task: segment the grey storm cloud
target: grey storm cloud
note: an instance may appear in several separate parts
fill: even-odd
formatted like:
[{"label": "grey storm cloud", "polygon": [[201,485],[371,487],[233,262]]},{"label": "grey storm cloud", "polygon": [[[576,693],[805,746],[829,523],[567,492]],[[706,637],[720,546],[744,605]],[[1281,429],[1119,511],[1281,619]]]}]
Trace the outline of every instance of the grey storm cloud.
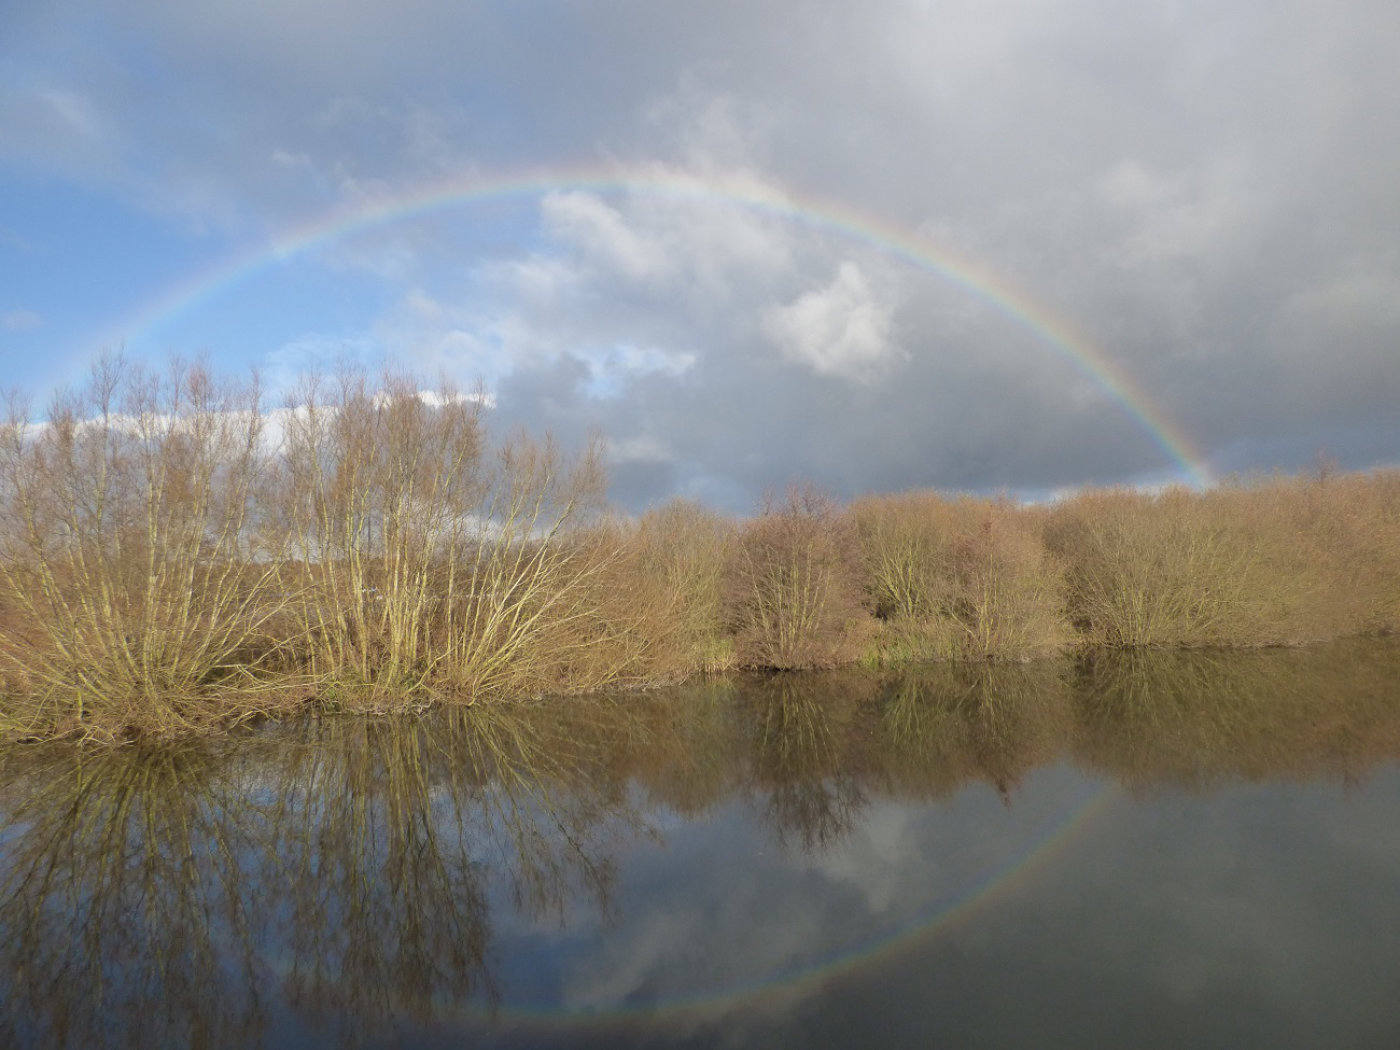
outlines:
[{"label": "grey storm cloud", "polygon": [[[613,165],[706,181],[746,176],[789,190],[795,203],[817,196],[972,259],[1086,334],[1220,472],[1299,467],[1323,449],[1358,467],[1400,459],[1400,71],[1400,8],[1392,2],[1127,5],[1117,1],[877,3],[342,4],[326,1],[263,6],[214,2],[20,5],[0,46],[0,164],[96,189],[201,228],[274,231],[308,214],[452,173]],[[1074,483],[1161,480],[1175,468],[1145,428],[1093,378],[989,301],[909,266],[877,244],[724,200],[563,186],[530,202],[531,236],[444,268],[450,242],[394,264],[396,303],[362,336],[396,358],[484,377],[498,395],[498,419],[607,438],[619,502],[635,507],[676,492],[744,508],[765,488],[803,474],[842,494],[925,485],[1038,493]]]}]

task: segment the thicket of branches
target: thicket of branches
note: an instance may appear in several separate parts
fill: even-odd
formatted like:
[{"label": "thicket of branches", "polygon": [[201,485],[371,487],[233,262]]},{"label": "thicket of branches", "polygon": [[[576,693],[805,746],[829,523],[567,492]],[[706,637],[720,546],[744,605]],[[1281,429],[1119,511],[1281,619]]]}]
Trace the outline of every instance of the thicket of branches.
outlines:
[{"label": "thicket of branches", "polygon": [[284,404],[269,409],[257,389],[178,362],[159,374],[109,359],[98,364],[83,389],[57,398],[40,417],[15,396],[0,427],[0,736],[72,735],[110,740],[199,729],[306,704],[376,710],[655,683],[738,666],[779,669],[922,659],[1022,659],[1080,647],[1199,647],[1289,644],[1400,628],[1400,472],[1263,479],[1198,493],[1097,490],[1043,508],[920,492],[867,498],[845,508],[809,488],[795,488],[741,522],[677,500],[634,520],[608,514],[599,448],[572,454],[524,434],[490,436],[479,396],[413,377],[349,372],[307,380]]}]

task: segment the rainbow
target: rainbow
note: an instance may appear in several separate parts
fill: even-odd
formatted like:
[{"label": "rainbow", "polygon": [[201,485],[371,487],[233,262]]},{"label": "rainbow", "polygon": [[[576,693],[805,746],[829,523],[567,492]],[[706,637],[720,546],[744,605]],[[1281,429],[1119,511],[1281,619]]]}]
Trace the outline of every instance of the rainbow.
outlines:
[{"label": "rainbow", "polygon": [[569,191],[665,195],[680,199],[738,206],[869,245],[915,269],[926,272],[988,304],[1035,335],[1039,341],[1102,390],[1140,427],[1193,485],[1206,488],[1215,482],[1202,454],[1148,394],[1087,335],[984,266],[873,215],[815,195],[795,195],[750,175],[695,175],[657,166],[634,169],[562,169],[493,176],[472,173],[426,182],[399,194],[354,202],[329,211],[169,287],[104,332],[85,341],[88,347],[110,346],[138,338],[266,268],[351,235],[398,222],[490,200],[517,198],[526,200]]}]

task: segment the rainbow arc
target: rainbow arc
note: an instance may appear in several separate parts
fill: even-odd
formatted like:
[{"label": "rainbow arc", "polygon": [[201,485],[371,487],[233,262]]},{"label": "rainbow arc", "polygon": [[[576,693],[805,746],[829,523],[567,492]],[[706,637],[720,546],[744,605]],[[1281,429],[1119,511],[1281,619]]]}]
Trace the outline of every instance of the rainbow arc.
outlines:
[{"label": "rainbow arc", "polygon": [[1206,488],[1215,482],[1206,460],[1184,432],[1127,371],[1080,329],[982,264],[942,247],[919,233],[908,231],[840,202],[793,193],[747,175],[694,175],[657,167],[637,169],[571,168],[492,176],[470,174],[431,181],[394,195],[345,205],[289,229],[278,236],[169,287],[123,319],[90,345],[113,345],[139,337],[261,271],[344,238],[399,222],[491,201],[543,199],[551,194],[573,191],[661,195],[686,200],[727,204],[838,235],[870,246],[981,301],[1033,334],[1039,343],[1097,386],[1152,440],[1189,484]]}]

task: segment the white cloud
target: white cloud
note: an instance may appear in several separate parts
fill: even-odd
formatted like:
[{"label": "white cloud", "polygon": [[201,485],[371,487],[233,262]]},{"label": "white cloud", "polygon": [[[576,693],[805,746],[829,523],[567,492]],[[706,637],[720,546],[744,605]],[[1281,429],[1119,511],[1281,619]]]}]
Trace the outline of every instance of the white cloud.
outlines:
[{"label": "white cloud", "polygon": [[1120,209],[1133,210],[1158,207],[1166,200],[1178,192],[1177,182],[1149,169],[1142,162],[1132,159],[1124,159],[1111,167],[1099,180],[1099,189],[1106,202]]},{"label": "white cloud", "polygon": [[1286,315],[1292,324],[1302,317],[1312,324],[1322,323],[1335,329],[1348,330],[1368,324],[1392,327],[1400,323],[1400,254],[1390,251],[1360,256],[1330,278],[1298,293],[1288,302]]},{"label": "white cloud", "polygon": [[750,165],[754,157],[766,152],[769,137],[775,128],[776,117],[769,107],[751,98],[742,99],[729,92],[714,92],[692,75],[684,73],[676,90],[654,101],[646,109],[645,118],[659,139],[669,143],[689,171],[732,173],[734,169]]},{"label": "white cloud", "polygon": [[101,131],[101,121],[95,108],[88,99],[76,91],[50,88],[37,92],[37,100],[48,113],[57,118],[63,128],[68,131],[87,138],[97,137]]},{"label": "white cloud", "polygon": [[44,322],[43,318],[38,312],[27,309],[15,309],[6,312],[0,316],[0,326],[6,330],[15,332],[32,330],[41,326]]},{"label": "white cloud", "polygon": [[373,369],[382,363],[382,356],[372,341],[362,338],[339,338],[312,332],[290,341],[265,356],[262,369],[266,391],[275,399],[295,389],[306,376],[325,375],[345,366]]},{"label": "white cloud", "polygon": [[482,278],[500,284],[507,294],[518,298],[527,306],[553,303],[574,292],[583,280],[577,268],[562,259],[539,254],[502,262],[492,262],[482,267]]},{"label": "white cloud", "polygon": [[544,218],[552,230],[604,264],[635,281],[648,282],[663,278],[671,269],[670,262],[658,242],[635,232],[619,211],[594,194],[579,190],[547,195],[542,205]]},{"label": "white cloud", "polygon": [[608,355],[611,361],[623,371],[635,374],[660,372],[673,377],[680,376],[692,368],[697,360],[697,354],[688,351],[658,347],[623,345],[618,347]]},{"label": "white cloud", "polygon": [[1201,259],[1224,250],[1255,217],[1265,191],[1263,187],[1251,184],[1247,172],[1236,164],[1222,161],[1191,170],[1169,172],[1154,168],[1132,158],[1113,165],[1098,181],[1099,196],[1129,225],[1122,235],[1119,258],[1134,265],[1182,259]]},{"label": "white cloud", "polygon": [[824,288],[808,292],[789,304],[772,308],[763,316],[763,332],[787,359],[807,365],[817,373],[868,383],[882,375],[895,363],[907,356],[892,340],[892,310],[877,298],[858,264],[844,260],[832,282]]},{"label": "white cloud", "polygon": [[668,463],[675,459],[674,450],[664,441],[652,435],[644,434],[622,439],[607,439],[606,446],[608,459],[614,463]]},{"label": "white cloud", "polygon": [[516,275],[522,281],[534,278],[550,288],[576,288],[587,281],[627,283],[644,290],[679,294],[678,302],[729,297],[735,284],[750,285],[770,281],[792,270],[796,231],[780,218],[743,203],[734,197],[776,195],[774,186],[738,167],[719,170],[652,164],[618,169],[619,177],[637,182],[633,188],[605,199],[597,193],[577,190],[547,195],[541,203],[541,219],[554,241],[552,253],[565,252],[567,277],[558,271],[560,255],[534,260]]}]

